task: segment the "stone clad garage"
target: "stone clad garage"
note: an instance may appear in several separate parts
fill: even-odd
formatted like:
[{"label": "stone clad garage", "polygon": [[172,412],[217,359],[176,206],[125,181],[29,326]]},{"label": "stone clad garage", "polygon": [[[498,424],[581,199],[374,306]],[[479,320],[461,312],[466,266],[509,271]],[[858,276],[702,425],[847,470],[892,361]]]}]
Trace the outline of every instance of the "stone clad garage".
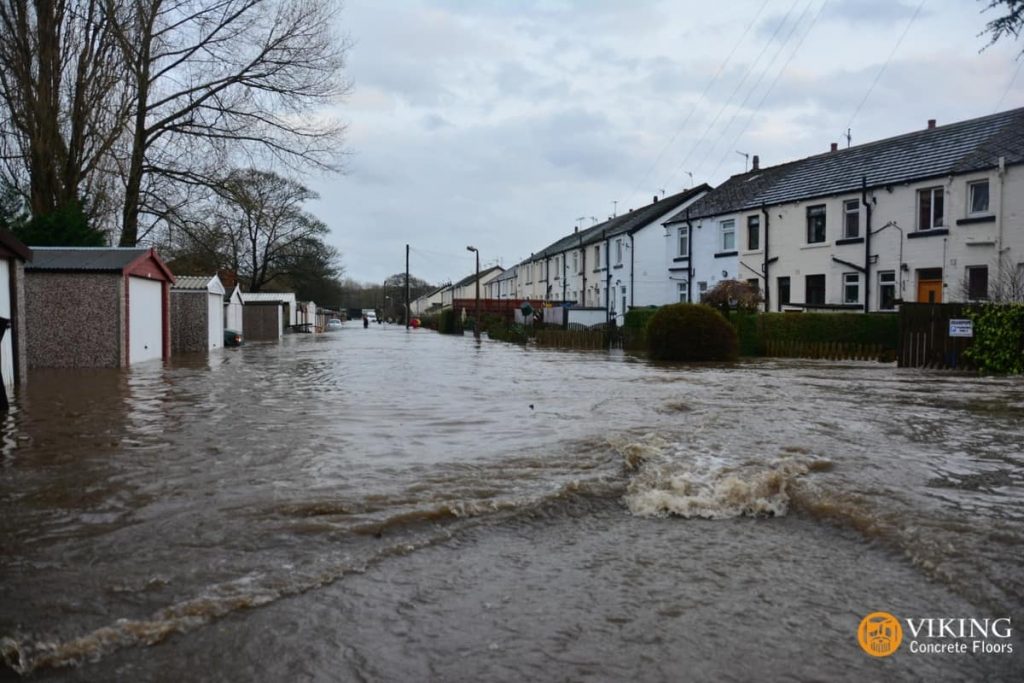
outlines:
[{"label": "stone clad garage", "polygon": [[33,250],[33,262],[25,267],[28,356],[29,367],[122,367],[144,361],[170,358],[169,289],[175,278],[153,249],[80,247],[74,248],[38,247]]},{"label": "stone clad garage", "polygon": [[8,391],[14,384],[24,382],[27,368],[25,319],[24,312],[24,264],[32,258],[31,251],[24,245],[9,231],[0,229],[0,316],[9,320],[9,328],[4,332],[0,346],[0,371],[4,385]]},{"label": "stone clad garage", "polygon": [[225,310],[224,303],[225,289],[217,275],[211,276],[179,276],[171,289],[172,354],[203,352],[223,347]]}]

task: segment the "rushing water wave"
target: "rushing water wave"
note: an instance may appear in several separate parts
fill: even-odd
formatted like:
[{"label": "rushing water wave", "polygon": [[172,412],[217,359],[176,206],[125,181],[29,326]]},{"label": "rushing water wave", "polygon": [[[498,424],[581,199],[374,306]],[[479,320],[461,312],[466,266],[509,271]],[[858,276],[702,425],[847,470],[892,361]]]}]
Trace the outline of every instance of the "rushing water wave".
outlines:
[{"label": "rushing water wave", "polygon": [[[291,625],[282,647],[303,654],[311,678],[467,677],[583,677],[600,663],[615,678],[604,648],[578,633],[558,656],[537,638],[538,623],[573,624],[615,640],[607,625],[643,622],[683,648],[681,656],[644,637],[615,642],[643,681],[670,678],[665,664],[707,648],[746,648],[758,603],[771,612],[785,599],[807,620],[832,624],[832,660],[854,673],[867,664],[843,649],[852,633],[837,615],[870,610],[887,601],[905,609],[936,607],[1021,617],[1024,584],[1018,553],[1024,538],[1023,386],[1019,381],[900,371],[878,364],[772,361],[700,366],[660,365],[624,354],[545,351],[387,327],[347,327],[340,332],[116,371],[35,372],[4,424],[0,453],[1,549],[0,655],[13,672],[45,674],[75,663],[85,677],[151,679],[185,671],[181,653],[230,679],[269,675],[283,664],[247,649],[271,618]],[[481,608],[453,586],[482,594],[503,587],[512,593],[489,600],[505,620],[479,629],[500,639],[482,645],[488,663],[451,667],[449,658],[477,636],[461,631],[439,641],[410,611],[456,622],[476,619]],[[801,647],[780,642],[790,627],[783,621],[761,633],[778,651],[754,651],[747,662],[724,660],[702,677],[742,679],[755,670],[785,672]],[[369,657],[371,633],[407,655],[389,667]],[[1000,677],[1012,661],[956,662],[954,670]],[[315,606],[336,603],[361,614],[360,631]],[[699,643],[680,625],[697,615],[716,624]],[[607,571],[641,555],[659,572]],[[430,599],[403,594],[396,566]],[[708,586],[719,592],[717,618],[699,600]],[[806,676],[821,678],[829,665],[814,657]],[[770,580],[758,599],[740,586]],[[793,579],[818,599],[785,592]],[[529,579],[537,565],[551,578],[550,586]],[[618,617],[595,603],[615,604],[629,595]],[[544,611],[538,599],[563,605],[558,614]],[[532,586],[536,600],[511,587],[521,582]],[[675,607],[656,595],[682,591]],[[687,566],[660,566],[681,552]],[[308,652],[311,641],[341,643]],[[377,632],[399,620],[401,630]]]}]

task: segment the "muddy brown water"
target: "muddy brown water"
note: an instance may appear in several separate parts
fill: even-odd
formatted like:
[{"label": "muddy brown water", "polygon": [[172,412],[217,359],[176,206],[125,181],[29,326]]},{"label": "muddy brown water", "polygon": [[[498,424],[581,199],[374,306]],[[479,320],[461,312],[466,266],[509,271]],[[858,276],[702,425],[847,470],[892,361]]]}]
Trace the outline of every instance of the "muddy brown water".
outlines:
[{"label": "muddy brown water", "polygon": [[[727,366],[665,365],[621,353],[547,351],[387,326],[346,325],[343,330],[121,370],[35,372],[1,425],[0,475],[0,678],[96,680],[865,680],[865,676],[933,680],[1020,680],[1024,661],[1018,629],[1024,622],[1024,381],[900,370],[880,364],[762,360]],[[907,643],[890,658],[870,658],[856,644],[859,620],[878,610],[908,618],[1011,618],[1011,654],[914,654]]]}]

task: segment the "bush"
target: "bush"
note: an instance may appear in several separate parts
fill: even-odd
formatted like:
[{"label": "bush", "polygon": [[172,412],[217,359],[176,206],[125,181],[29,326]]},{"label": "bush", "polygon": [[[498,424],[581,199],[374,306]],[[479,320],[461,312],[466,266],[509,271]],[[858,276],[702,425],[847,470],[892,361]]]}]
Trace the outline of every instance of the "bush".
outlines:
[{"label": "bush", "polygon": [[759,289],[749,283],[737,280],[723,280],[702,297],[701,302],[722,311],[723,313],[734,310],[749,312],[757,311],[758,307],[763,303],[763,298]]},{"label": "bush", "polygon": [[445,334],[462,334],[462,328],[460,316],[456,315],[455,311],[451,308],[446,308],[441,311],[438,321],[438,332]]},{"label": "bush", "polygon": [[979,309],[966,312],[974,323],[974,338],[972,344],[964,353],[977,367],[980,371],[1001,374],[1021,374],[1024,370],[1024,304],[986,304]]},{"label": "bush", "polygon": [[672,304],[658,309],[647,325],[647,341],[649,354],[652,358],[661,360],[704,361],[721,360],[734,360],[738,355],[738,337],[735,329],[719,312],[708,306],[700,304]]}]

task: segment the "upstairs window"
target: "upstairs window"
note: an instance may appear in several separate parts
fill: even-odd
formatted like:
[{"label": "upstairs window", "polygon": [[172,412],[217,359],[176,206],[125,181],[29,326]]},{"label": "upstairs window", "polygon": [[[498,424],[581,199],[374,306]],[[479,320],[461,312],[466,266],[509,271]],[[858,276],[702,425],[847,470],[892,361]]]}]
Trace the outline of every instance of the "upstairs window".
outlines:
[{"label": "upstairs window", "polygon": [[747,249],[752,251],[760,249],[760,231],[759,216],[754,215],[747,218]]},{"label": "upstairs window", "polygon": [[574,251],[572,255],[573,261],[572,269],[575,274],[580,274],[579,259],[579,252]]},{"label": "upstairs window", "polygon": [[989,211],[989,182],[987,179],[981,181],[973,182],[968,185],[969,191],[968,203],[969,215],[987,214]]},{"label": "upstairs window", "polygon": [[944,227],[944,192],[942,187],[918,190],[918,230],[927,230]]},{"label": "upstairs window", "polygon": [[826,213],[824,205],[816,205],[807,207],[807,244],[823,243],[826,239]]},{"label": "upstairs window", "polygon": [[860,236],[860,200],[854,199],[844,201],[844,238],[856,238]]},{"label": "upstairs window", "polygon": [[735,241],[735,221],[730,220],[720,222],[720,251],[727,252],[736,250]]},{"label": "upstairs window", "polygon": [[599,270],[601,267],[601,245],[599,244],[594,246],[594,251],[593,249],[594,257],[594,270]]},{"label": "upstairs window", "polygon": [[683,257],[689,256],[689,226],[680,226],[678,230],[677,244],[678,246],[678,256]]},{"label": "upstairs window", "polygon": [[556,256],[554,261],[555,265],[555,272],[554,279],[560,279],[561,268],[560,267],[560,256]]},{"label": "upstairs window", "polygon": [[623,256],[623,241],[621,238],[616,240],[615,244],[616,248],[616,264],[618,265],[622,264]]}]

